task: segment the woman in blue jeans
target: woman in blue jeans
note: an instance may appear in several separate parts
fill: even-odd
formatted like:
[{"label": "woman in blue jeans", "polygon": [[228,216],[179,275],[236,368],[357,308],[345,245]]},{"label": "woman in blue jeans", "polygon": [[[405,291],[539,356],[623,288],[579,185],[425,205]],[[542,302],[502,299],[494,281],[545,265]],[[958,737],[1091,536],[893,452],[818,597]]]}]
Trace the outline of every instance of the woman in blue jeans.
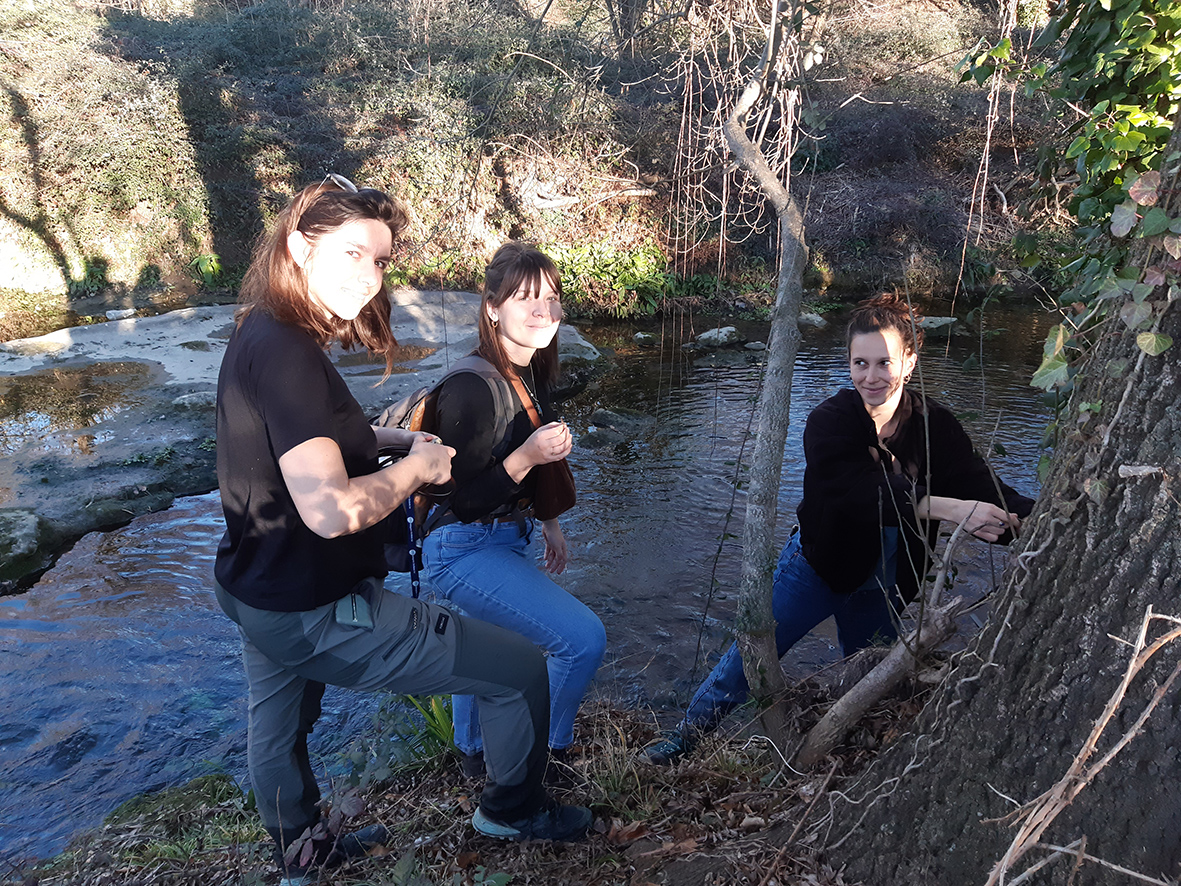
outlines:
[{"label": "woman in blue jeans", "polygon": [[[572,441],[567,425],[554,419],[548,392],[557,374],[557,331],[562,316],[560,275],[549,257],[525,244],[510,242],[499,249],[487,267],[476,354],[492,366],[484,373],[474,370],[449,375],[437,390],[435,427],[440,437],[457,451],[451,465],[455,486],[444,515],[433,514],[423,550],[425,575],[436,591],[463,612],[517,632],[538,645],[547,655],[551,702],[549,744],[553,758],[563,762],[572,743],[575,715],[605,651],[605,632],[599,617],[545,574],[559,574],[567,567],[568,549],[556,516],[533,514],[538,465],[562,461],[570,452]],[[482,746],[475,700],[467,695],[453,697],[454,741],[465,756],[464,771],[473,776],[482,772]],[[543,572],[535,563],[528,549],[538,524],[544,544]]]},{"label": "woman in blue jeans", "polygon": [[[851,386],[820,404],[808,417],[803,439],[806,462],[803,499],[798,509],[799,528],[782,551],[774,576],[772,604],[779,656],[826,618],[835,618],[842,650],[846,656],[872,644],[893,642],[897,637],[899,612],[917,595],[941,521],[964,523],[968,532],[990,543],[1008,543],[1034,504],[998,480],[975,450],[958,420],[944,406],[906,387],[917,362],[923,338],[918,318],[896,294],[884,294],[857,305],[846,328]],[[749,694],[738,647],[732,645],[695,693],[680,724],[645,752],[650,761],[666,765],[684,756],[699,735],[712,729]]]}]

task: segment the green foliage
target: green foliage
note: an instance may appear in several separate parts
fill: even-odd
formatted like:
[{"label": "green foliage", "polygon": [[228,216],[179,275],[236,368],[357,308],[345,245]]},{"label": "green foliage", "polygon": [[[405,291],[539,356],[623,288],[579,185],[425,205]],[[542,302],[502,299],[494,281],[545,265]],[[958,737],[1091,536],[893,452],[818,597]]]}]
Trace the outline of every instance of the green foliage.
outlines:
[{"label": "green foliage", "polygon": [[176,454],[175,448],[170,445],[154,452],[139,453],[121,461],[120,464],[124,466],[149,465],[161,467],[167,464]]},{"label": "green foliage", "polygon": [[205,254],[194,258],[189,266],[198,280],[207,288],[214,288],[222,281],[222,268],[219,256],[215,254]]},{"label": "green foliage", "polygon": [[[1181,168],[1181,155],[1163,156],[1181,100],[1181,10],[1173,0],[1066,0],[1036,43],[1037,48],[1057,48],[1057,63],[1021,63],[1008,40],[973,55],[962,77],[983,83],[996,74],[1023,82],[1027,91],[1043,90],[1077,118],[1066,129],[1071,138],[1062,155],[1073,163],[1079,181],[1069,205],[1081,226],[1082,248],[1066,258],[1059,270],[1073,281],[1060,300],[1075,308],[1066,321],[1050,330],[1032,385],[1063,395],[1070,390],[1079,359],[1087,351],[1092,330],[1113,315],[1136,336],[1136,343],[1147,356],[1159,356],[1173,343],[1155,328],[1167,305],[1181,294],[1178,272],[1181,255],[1181,219],[1163,209],[1162,179],[1172,180]],[[1147,241],[1139,254],[1149,257],[1145,268],[1130,264],[1134,241]],[[1043,261],[1030,250],[1024,263],[1029,268]],[[1051,151],[1046,151],[1042,163],[1055,163]]]},{"label": "green foliage", "polygon": [[664,253],[652,243],[633,249],[617,249],[606,242],[571,246],[549,245],[546,249],[562,272],[563,295],[576,305],[603,306],[618,318],[653,314],[668,300],[703,300],[713,297],[721,288],[721,283],[715,275],[705,273],[683,276],[671,271]]},{"label": "green foliage", "polygon": [[74,298],[91,296],[97,294],[107,288],[111,284],[108,277],[109,263],[105,258],[91,257],[83,260],[83,272],[78,279],[69,281],[68,288],[69,295]]},{"label": "green foliage", "polygon": [[450,696],[423,697],[391,695],[383,698],[374,717],[372,734],[356,740],[343,753],[344,760],[350,768],[349,783],[364,788],[387,781],[398,771],[413,769],[428,770],[441,764],[455,751]]}]

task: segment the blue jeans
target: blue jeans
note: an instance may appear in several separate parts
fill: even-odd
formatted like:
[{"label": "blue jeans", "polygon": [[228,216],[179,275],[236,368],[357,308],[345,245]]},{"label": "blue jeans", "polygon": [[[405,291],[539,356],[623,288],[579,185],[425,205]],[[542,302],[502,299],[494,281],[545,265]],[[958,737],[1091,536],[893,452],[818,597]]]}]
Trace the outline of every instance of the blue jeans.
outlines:
[{"label": "blue jeans", "polygon": [[[797,642],[829,616],[835,617],[842,651],[847,656],[876,642],[889,643],[897,638],[896,620],[893,613],[901,609],[895,588],[887,595],[879,582],[872,580],[853,593],[834,593],[809,564],[803,554],[797,533],[787,543],[780,556],[774,575],[772,605],[776,628],[777,653],[781,657]],[[749,690],[737,644],[731,646],[694,694],[686,712],[684,723],[699,731],[714,729],[732,709],[746,700]],[[893,586],[892,567],[885,570]]]},{"label": "blue jeans", "polygon": [[[528,520],[523,534],[515,523],[452,523],[434,530],[423,542],[424,575],[438,594],[466,614],[516,632],[537,645],[546,653],[551,703],[549,746],[560,750],[572,744],[576,712],[605,653],[606,637],[602,622],[587,606],[555,583],[535,563],[528,550],[534,523]],[[477,706],[472,695],[453,695],[453,718],[456,744],[465,754],[477,753],[482,747]]]}]

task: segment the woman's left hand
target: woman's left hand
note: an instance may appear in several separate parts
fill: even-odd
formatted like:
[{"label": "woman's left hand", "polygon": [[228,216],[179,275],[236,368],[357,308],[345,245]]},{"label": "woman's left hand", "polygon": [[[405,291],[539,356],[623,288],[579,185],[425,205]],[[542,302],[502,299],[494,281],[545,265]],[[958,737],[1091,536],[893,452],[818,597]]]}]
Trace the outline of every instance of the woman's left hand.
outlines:
[{"label": "woman's left hand", "polygon": [[375,426],[374,431],[379,447],[387,447],[410,450],[416,442],[420,440],[426,442],[441,442],[437,435],[423,431],[412,431],[400,428]]},{"label": "woman's left hand", "polygon": [[545,545],[544,558],[544,568],[546,572],[556,575],[564,571],[568,563],[568,550],[566,541],[557,519],[542,521],[542,534]]}]

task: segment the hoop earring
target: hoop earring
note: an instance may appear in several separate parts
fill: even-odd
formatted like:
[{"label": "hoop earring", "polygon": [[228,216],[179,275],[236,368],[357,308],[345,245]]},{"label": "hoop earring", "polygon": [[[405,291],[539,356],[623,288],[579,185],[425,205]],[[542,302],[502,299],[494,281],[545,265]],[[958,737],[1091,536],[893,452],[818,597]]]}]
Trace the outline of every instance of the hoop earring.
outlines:
[{"label": "hoop earring", "polygon": [[494,329],[497,328],[498,324],[498,320],[497,318],[493,318],[492,320],[491,318],[491,324]]}]

